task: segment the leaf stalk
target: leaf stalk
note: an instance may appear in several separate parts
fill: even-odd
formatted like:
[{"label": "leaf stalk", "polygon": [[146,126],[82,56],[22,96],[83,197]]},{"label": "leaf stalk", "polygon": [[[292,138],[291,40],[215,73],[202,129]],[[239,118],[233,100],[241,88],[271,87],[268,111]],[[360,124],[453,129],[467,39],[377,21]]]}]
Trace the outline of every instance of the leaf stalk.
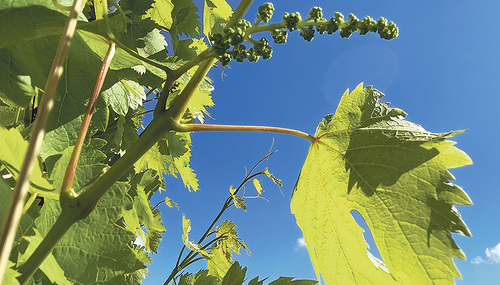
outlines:
[{"label": "leaf stalk", "polygon": [[312,143],[316,141],[315,137],[301,131],[293,129],[279,127],[263,126],[256,126],[234,125],[226,125],[204,124],[185,124],[180,126],[175,130],[182,132],[191,132],[214,131],[228,131],[251,132],[265,132],[280,133],[292,135],[300,137],[308,140]]},{"label": "leaf stalk", "polygon": [[72,154],[65,173],[60,194],[61,201],[74,198],[76,195],[72,189],[75,174],[78,162],[83,146],[84,142],[93,113],[108,70],[116,50],[116,44],[111,43],[103,62],[99,73],[92,93],[85,113],[82,122]]}]

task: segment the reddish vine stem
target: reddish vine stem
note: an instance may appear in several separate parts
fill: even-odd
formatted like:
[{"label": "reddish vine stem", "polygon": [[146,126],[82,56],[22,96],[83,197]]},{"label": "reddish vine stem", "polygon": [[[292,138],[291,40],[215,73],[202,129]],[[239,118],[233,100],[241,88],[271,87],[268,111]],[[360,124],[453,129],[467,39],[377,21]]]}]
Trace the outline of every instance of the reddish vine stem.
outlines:
[{"label": "reddish vine stem", "polygon": [[279,127],[261,126],[255,126],[233,125],[225,125],[203,124],[184,124],[186,125],[181,125],[178,131],[187,132],[194,131],[192,132],[203,131],[229,131],[252,132],[268,132],[288,134],[304,138],[308,140],[313,143],[316,141],[315,137],[301,131],[293,129]]},{"label": "reddish vine stem", "polygon": [[69,162],[65,174],[60,194],[61,195],[61,199],[66,198],[70,199],[76,196],[76,194],[72,189],[74,178],[78,162],[83,146],[83,145],[97,101],[112,60],[116,50],[116,45],[112,42],[109,46],[108,50],[103,62],[99,73],[92,93],[85,113],[82,122],[74,148]]},{"label": "reddish vine stem", "polygon": [[37,157],[40,150],[45,133],[45,127],[54,104],[54,97],[59,81],[62,76],[67,53],[72,38],[76,28],[78,14],[84,2],[83,0],[75,0],[72,7],[58,46],[56,53],[44,90],[39,109],[38,115],[35,121],[29,144],[14,191],[11,196],[7,210],[6,215],[2,224],[2,230],[0,238],[0,283],[2,282],[5,272],[15,236],[22,214],[25,199],[27,195],[29,184],[29,178],[34,168]]}]

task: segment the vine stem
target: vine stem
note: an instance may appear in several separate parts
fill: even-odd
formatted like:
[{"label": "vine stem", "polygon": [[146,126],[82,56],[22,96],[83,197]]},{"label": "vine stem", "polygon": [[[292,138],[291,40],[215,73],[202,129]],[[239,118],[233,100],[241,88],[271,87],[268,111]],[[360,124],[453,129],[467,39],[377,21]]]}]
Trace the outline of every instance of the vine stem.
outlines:
[{"label": "vine stem", "polygon": [[78,162],[83,146],[84,142],[97,100],[105,79],[116,50],[116,45],[112,42],[109,46],[108,50],[103,62],[99,73],[92,93],[85,113],[82,122],[72,154],[65,173],[60,194],[61,199],[70,199],[76,196],[76,194],[72,189],[75,174]]},{"label": "vine stem", "polygon": [[252,132],[267,132],[280,133],[292,135],[300,137],[308,140],[313,143],[316,141],[315,137],[301,131],[293,129],[279,127],[263,126],[256,126],[234,125],[226,125],[204,124],[186,124],[181,126],[176,130],[184,132],[190,132],[213,131],[229,131]]},{"label": "vine stem", "polygon": [[23,206],[27,195],[29,184],[29,178],[34,168],[37,157],[40,150],[45,133],[45,127],[54,104],[54,98],[58,84],[62,76],[64,69],[64,65],[71,40],[74,34],[76,27],[78,14],[85,0],[75,0],[72,7],[55,55],[44,90],[39,109],[29,141],[29,145],[23,162],[19,176],[9,202],[6,216],[2,224],[2,230],[0,238],[0,285],[2,282],[15,236],[22,214]]}]

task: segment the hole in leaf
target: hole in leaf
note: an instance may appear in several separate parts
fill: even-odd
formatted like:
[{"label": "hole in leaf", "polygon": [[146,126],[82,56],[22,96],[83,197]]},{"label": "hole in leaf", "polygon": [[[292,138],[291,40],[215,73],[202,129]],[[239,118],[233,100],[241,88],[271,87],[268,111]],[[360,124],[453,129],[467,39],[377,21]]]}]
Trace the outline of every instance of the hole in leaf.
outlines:
[{"label": "hole in leaf", "polygon": [[368,245],[367,254],[369,258],[376,267],[381,269],[388,273],[390,273],[374,241],[374,239],[369,228],[361,214],[357,210],[352,210],[350,213],[356,222],[364,231],[363,235],[365,240]]}]

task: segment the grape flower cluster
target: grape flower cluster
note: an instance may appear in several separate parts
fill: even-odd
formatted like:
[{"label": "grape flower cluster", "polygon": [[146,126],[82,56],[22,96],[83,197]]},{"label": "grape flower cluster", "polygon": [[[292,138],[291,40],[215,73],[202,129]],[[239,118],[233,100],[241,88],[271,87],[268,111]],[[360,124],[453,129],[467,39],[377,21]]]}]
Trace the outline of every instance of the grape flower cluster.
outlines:
[{"label": "grape flower cluster", "polygon": [[[332,34],[338,31],[341,37],[348,38],[355,32],[359,32],[360,36],[369,33],[378,33],[382,39],[392,39],[398,37],[398,29],[395,24],[382,17],[377,22],[368,15],[360,21],[354,14],[349,14],[347,21],[342,13],[336,12],[330,20],[323,18],[323,12],[321,7],[313,7],[309,12],[307,18],[303,20],[300,12],[288,13],[284,13],[282,23],[269,25],[270,29],[261,29],[267,26],[259,27],[259,31],[270,31],[275,44],[286,44],[288,37],[288,32],[299,30],[301,37],[308,41],[312,41],[317,31],[320,34]],[[253,25],[248,21],[241,19],[236,23],[234,27],[227,29],[222,33],[213,34],[210,39],[213,44],[212,48],[217,55],[221,64],[227,66],[232,59],[242,63],[246,58],[251,62],[257,62],[260,58],[267,59],[272,57],[272,48],[267,40],[264,36],[258,41],[251,39],[250,34],[245,33],[247,29],[252,28],[262,23],[268,23],[271,19],[275,10],[272,3],[265,3],[258,8],[255,22]],[[249,49],[242,43],[246,41],[254,45]]]}]

